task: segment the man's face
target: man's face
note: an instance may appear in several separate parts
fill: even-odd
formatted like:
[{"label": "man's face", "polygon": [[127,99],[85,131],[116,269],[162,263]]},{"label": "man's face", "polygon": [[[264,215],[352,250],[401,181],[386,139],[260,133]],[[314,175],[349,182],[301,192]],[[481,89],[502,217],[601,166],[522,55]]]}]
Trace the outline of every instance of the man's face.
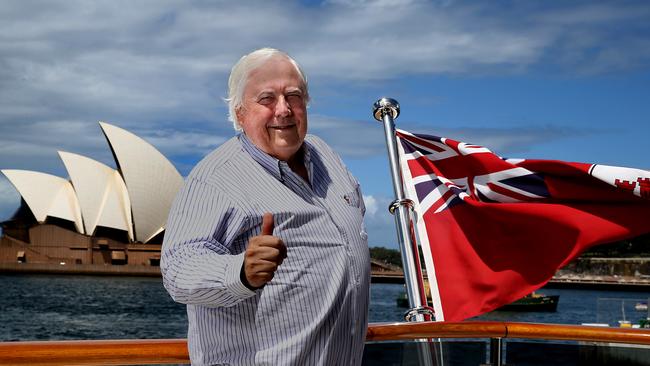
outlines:
[{"label": "man's face", "polygon": [[302,145],[307,129],[306,90],[298,72],[291,62],[282,56],[274,56],[259,67],[251,72],[244,90],[242,107],[236,112],[245,134],[257,147],[277,159],[287,161],[292,158]]}]

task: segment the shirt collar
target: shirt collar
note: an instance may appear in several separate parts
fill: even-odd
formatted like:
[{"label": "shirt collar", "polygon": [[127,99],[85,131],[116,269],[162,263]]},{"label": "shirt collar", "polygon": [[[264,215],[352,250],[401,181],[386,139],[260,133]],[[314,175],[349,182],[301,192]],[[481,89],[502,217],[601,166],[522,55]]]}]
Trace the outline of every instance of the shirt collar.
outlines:
[{"label": "shirt collar", "polygon": [[[238,136],[244,150],[258,163],[268,172],[280,181],[284,181],[284,176],[285,172],[290,170],[287,162],[279,160],[268,154],[260,149],[243,133]],[[298,153],[304,153],[303,159],[305,166],[307,169],[310,181],[311,181],[312,177],[311,152],[311,147],[305,140],[302,146]]]}]

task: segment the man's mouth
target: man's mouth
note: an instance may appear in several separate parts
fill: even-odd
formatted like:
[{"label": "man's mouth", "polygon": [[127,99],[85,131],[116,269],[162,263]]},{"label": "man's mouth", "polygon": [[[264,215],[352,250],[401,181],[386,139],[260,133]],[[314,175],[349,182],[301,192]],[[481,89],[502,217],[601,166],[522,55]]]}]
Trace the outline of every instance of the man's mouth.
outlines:
[{"label": "man's mouth", "polygon": [[281,125],[274,125],[268,126],[268,128],[277,130],[281,130],[290,129],[296,126],[294,125],[296,124],[285,124]]}]

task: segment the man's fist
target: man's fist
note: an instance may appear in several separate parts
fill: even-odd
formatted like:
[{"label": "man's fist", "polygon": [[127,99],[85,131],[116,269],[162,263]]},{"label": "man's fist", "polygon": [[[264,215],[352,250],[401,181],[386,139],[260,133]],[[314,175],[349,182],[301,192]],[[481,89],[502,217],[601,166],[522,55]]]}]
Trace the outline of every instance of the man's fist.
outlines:
[{"label": "man's fist", "polygon": [[286,247],[280,238],[273,236],[274,221],[272,213],[264,213],[261,234],[250,239],[244,257],[244,262],[243,266],[244,270],[245,278],[249,285],[255,288],[259,288],[263,286],[273,278],[274,274],[278,267],[286,257],[287,253]]}]

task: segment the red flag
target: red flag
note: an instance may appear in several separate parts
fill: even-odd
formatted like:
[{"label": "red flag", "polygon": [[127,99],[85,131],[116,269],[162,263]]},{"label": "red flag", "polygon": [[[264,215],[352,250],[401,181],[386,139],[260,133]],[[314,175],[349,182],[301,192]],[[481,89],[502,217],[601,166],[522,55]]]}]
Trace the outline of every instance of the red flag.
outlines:
[{"label": "red flag", "polygon": [[398,131],[398,147],[406,194],[415,204],[416,231],[423,250],[437,320],[458,321],[490,311],[524,296],[547,283],[556,271],[591,246],[616,241],[650,232],[650,171],[635,169],[547,160],[502,159],[482,146],[467,144],[444,138]]}]

